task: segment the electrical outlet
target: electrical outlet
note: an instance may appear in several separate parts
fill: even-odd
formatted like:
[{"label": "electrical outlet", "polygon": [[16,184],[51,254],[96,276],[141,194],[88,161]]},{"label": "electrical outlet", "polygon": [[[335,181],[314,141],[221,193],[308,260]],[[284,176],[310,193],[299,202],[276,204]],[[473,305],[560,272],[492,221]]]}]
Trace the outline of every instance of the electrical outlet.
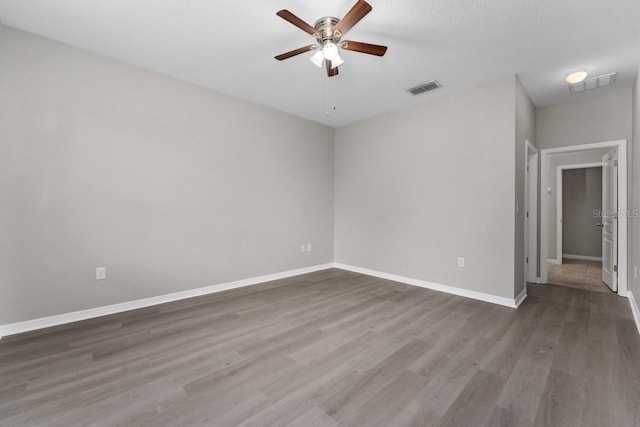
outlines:
[{"label": "electrical outlet", "polygon": [[463,267],[465,266],[465,262],[464,257],[458,257],[457,259],[457,263],[458,267]]},{"label": "electrical outlet", "polygon": [[96,280],[105,280],[106,278],[106,267],[98,267],[100,268],[96,268]]},{"label": "electrical outlet", "polygon": [[307,243],[306,247],[306,251],[309,252],[313,249],[311,249],[311,244],[309,243]]},{"label": "electrical outlet", "polygon": [[302,244],[300,248],[301,253],[302,252],[305,252],[306,250],[306,245],[304,244]]}]

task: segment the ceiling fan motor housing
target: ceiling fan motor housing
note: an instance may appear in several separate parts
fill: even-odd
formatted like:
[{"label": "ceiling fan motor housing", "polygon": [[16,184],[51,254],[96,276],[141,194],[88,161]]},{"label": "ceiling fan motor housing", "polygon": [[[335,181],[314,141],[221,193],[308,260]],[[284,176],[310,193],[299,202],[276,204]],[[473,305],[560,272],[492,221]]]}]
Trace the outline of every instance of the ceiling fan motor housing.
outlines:
[{"label": "ceiling fan motor housing", "polygon": [[314,35],[322,47],[326,42],[330,41],[336,44],[340,41],[341,36],[340,32],[334,31],[335,26],[341,21],[337,18],[328,16],[319,19],[316,21],[314,26],[317,32]]}]

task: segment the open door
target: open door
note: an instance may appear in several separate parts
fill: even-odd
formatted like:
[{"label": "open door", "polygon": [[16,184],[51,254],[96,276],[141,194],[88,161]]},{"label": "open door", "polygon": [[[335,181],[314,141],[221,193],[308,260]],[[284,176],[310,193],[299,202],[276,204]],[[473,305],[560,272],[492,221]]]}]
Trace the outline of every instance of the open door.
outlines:
[{"label": "open door", "polygon": [[538,171],[538,152],[535,146],[526,140],[526,158],[525,163],[526,167],[525,174],[525,282],[534,283],[538,282],[538,253],[537,230]]},{"label": "open door", "polygon": [[618,222],[617,210],[618,206],[617,187],[618,187],[617,176],[617,149],[612,149],[603,156],[603,164],[602,177],[603,181],[602,192],[602,216],[600,225],[602,229],[602,280],[612,291],[617,292],[617,258],[618,252],[617,248]]}]

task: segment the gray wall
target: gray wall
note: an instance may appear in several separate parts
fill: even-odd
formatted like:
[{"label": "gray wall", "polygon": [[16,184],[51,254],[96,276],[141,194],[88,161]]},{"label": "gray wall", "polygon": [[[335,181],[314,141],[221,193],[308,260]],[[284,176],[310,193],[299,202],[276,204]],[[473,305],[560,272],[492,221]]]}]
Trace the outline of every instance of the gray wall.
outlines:
[{"label": "gray wall", "polygon": [[[537,113],[536,131],[537,145],[540,150],[545,149],[624,139],[628,140],[628,170],[631,170],[633,153],[632,138],[632,89],[627,87],[615,88],[607,89],[596,89],[591,97],[567,103],[538,108]],[[549,247],[549,258],[555,258],[555,237],[548,241],[553,243],[553,248]],[[555,206],[549,225],[554,228],[550,233],[555,236]],[[633,191],[633,182],[629,178],[628,187],[629,193],[628,202],[631,207],[631,195]],[[632,266],[631,254],[629,254],[629,266]],[[542,188],[541,198],[545,193]],[[542,171],[544,165],[540,165]]]},{"label": "gray wall", "polygon": [[[633,168],[632,183],[632,203],[629,205],[636,209],[640,209],[640,69],[633,89],[633,134],[634,148],[632,156]],[[629,221],[630,233],[630,243],[632,247],[631,255],[631,261],[629,265],[629,288],[633,293],[638,302],[640,299],[640,278],[634,278],[634,267],[640,268],[640,218],[635,217],[631,217]]]},{"label": "gray wall", "polygon": [[[0,25],[0,296],[0,325],[8,323],[158,295],[333,261],[334,130],[320,125],[193,86]],[[95,281],[95,267],[107,266],[107,281]],[[300,243],[312,242],[312,252],[301,254]]]},{"label": "gray wall", "polygon": [[538,108],[537,113],[536,133],[538,149],[545,149],[616,140],[624,139],[631,140],[631,121],[632,111],[631,104],[632,92],[630,88],[614,88],[612,89],[595,89],[602,91],[600,95],[590,97],[567,103]]},{"label": "gray wall", "polygon": [[526,140],[536,145],[536,110],[535,106],[517,77],[515,81],[516,85],[515,110],[516,114],[515,141],[515,199],[517,208],[515,218],[514,272],[515,296],[519,295],[525,287],[525,222],[526,218],[525,201],[526,145]]},{"label": "gray wall", "polygon": [[602,167],[591,168],[571,169],[564,171],[562,180],[563,188],[562,194],[563,198],[562,230],[563,254],[575,255],[602,258],[602,230],[595,225],[601,221],[594,214],[594,210],[600,211],[602,207]]},{"label": "gray wall", "polygon": [[[337,262],[510,298],[514,297],[514,222],[515,94],[515,75],[474,89],[341,128],[336,130],[336,146],[335,257]],[[466,257],[466,267],[460,269],[456,263],[458,255]]]}]

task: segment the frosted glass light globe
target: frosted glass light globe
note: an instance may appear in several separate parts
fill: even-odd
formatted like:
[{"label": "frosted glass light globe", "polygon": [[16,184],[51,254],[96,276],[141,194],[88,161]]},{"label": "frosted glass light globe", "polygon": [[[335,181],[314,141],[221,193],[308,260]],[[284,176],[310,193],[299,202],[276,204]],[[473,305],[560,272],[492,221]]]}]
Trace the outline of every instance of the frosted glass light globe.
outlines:
[{"label": "frosted glass light globe", "polygon": [[338,48],[336,44],[332,42],[327,42],[324,46],[322,50],[323,55],[326,60],[333,60],[338,56],[339,52]]}]

